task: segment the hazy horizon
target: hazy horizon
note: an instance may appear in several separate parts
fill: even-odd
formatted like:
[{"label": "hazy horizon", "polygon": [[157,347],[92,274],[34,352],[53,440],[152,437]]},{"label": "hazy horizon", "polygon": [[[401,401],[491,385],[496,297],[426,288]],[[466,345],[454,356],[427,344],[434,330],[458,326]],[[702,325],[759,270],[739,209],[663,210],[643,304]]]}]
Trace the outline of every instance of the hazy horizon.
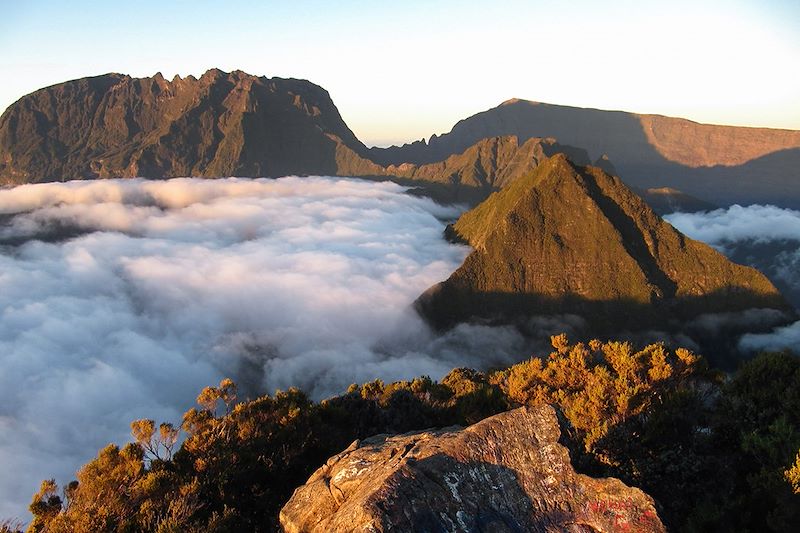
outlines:
[{"label": "hazy horizon", "polygon": [[400,6],[374,5],[352,0],[332,8],[320,1],[223,5],[178,1],[165,5],[149,1],[127,6],[86,0],[67,5],[48,0],[4,4],[0,27],[1,110],[34,90],[68,80],[115,71],[141,78],[160,72],[166,77],[200,75],[207,69],[240,70],[259,76],[304,78],[327,89],[349,127],[367,145],[403,144],[449,131],[457,121],[515,98],[572,106],[674,116],[709,124],[800,129],[800,72],[790,67],[800,56],[800,4],[789,2],[715,2],[699,6],[688,2],[658,3],[624,2],[613,5],[584,1],[560,6],[537,2],[504,1],[489,10],[450,1],[433,3],[411,2]]}]

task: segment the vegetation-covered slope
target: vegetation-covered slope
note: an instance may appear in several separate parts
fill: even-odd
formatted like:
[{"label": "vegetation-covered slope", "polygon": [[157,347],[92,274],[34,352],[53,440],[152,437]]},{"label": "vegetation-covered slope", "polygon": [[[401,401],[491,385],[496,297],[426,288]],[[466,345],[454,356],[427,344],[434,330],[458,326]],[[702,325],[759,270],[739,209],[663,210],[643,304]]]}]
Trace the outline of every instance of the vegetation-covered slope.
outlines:
[{"label": "vegetation-covered slope", "polygon": [[562,442],[568,446],[576,469],[594,476],[613,475],[655,497],[668,528],[680,530],[733,531],[794,531],[800,526],[800,457],[800,359],[790,354],[766,354],[746,364],[728,380],[708,370],[701,358],[684,349],[672,351],[657,343],[638,350],[626,342],[570,344],[564,336],[556,336],[552,353],[488,375],[465,369],[455,369],[438,384],[425,377],[408,382],[354,384],[346,394],[316,404],[296,389],[236,404],[234,385],[228,381],[202,391],[196,408],[186,413],[181,427],[187,438],[175,455],[170,454],[176,435],[169,425],[160,431],[152,421],[138,421],[132,425],[135,441],[122,448],[110,444],[78,472],[77,480],[60,493],[54,482],[46,480],[31,502],[31,532],[159,531],[276,531],[278,511],[295,489],[330,456],[346,448],[355,438],[454,424],[467,424],[519,405],[554,404],[562,421]]},{"label": "vegetation-covered slope", "polygon": [[618,179],[596,167],[577,167],[560,153],[460,217],[449,231],[475,249],[451,277],[425,293],[417,302],[418,309],[436,326],[447,327],[459,322],[479,319],[500,322],[515,322],[534,315],[568,313],[583,316],[597,332],[652,328],[675,330],[687,320],[704,313],[734,312],[752,308],[787,309],[787,304],[767,278],[754,269],[732,263],[709,246],[685,237],[662,219]]}]

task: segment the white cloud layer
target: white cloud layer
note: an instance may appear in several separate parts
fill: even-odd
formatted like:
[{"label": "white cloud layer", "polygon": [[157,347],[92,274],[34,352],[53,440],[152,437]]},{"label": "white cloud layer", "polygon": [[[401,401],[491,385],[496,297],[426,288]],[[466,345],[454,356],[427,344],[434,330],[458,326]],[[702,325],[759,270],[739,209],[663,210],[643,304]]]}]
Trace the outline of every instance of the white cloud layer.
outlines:
[{"label": "white cloud layer", "polygon": [[[469,250],[442,240],[443,220],[457,217],[460,210],[407,194],[399,185],[337,178],[284,178],[277,180],[226,179],[120,180],[28,185],[0,191],[0,517],[24,517],[28,500],[42,478],[56,477],[62,483],[74,478],[74,470],[109,442],[127,442],[129,421],[144,417],[177,422],[201,388],[230,375],[251,395],[299,385],[317,398],[340,392],[349,384],[379,377],[389,381],[425,374],[438,378],[455,366],[489,367],[525,358],[532,346],[513,328],[461,325],[438,337],[408,307],[417,296],[457,268]],[[800,239],[800,213],[770,206],[735,207],[704,214],[674,214],[667,218],[683,232],[719,247]],[[741,340],[744,348],[780,347],[798,342],[798,324],[764,335],[748,335]],[[579,317],[541,317],[530,322],[530,333],[543,336],[580,327]],[[785,272],[789,282],[800,286],[793,264],[800,265],[800,254],[795,247],[775,257],[775,272]]]},{"label": "white cloud layer", "polygon": [[[0,517],[21,516],[40,480],[54,476],[63,483],[105,443],[128,441],[128,422],[141,417],[177,422],[201,388],[230,375],[252,394],[298,385],[317,398],[343,391],[348,384],[381,377],[390,381],[425,374],[438,378],[455,366],[506,362],[520,354],[521,340],[513,329],[461,326],[444,337],[433,336],[408,305],[432,284],[447,277],[461,262],[469,250],[442,240],[443,220],[456,217],[459,210],[406,194],[400,185],[344,179],[289,177],[277,180],[199,179],[102,181],[30,185],[0,191],[0,360]],[[491,352],[496,361],[482,360]]]},{"label": "white cloud layer", "polygon": [[[745,207],[734,205],[726,209],[719,209],[704,213],[675,213],[664,217],[676,228],[691,237],[708,243],[738,262],[749,264],[761,270],[779,287],[784,295],[797,307],[800,300],[800,211],[768,205],[753,205]],[[744,335],[739,342],[739,347],[746,351],[774,350],[789,349],[800,352],[800,321],[785,327],[777,328],[769,333]]]},{"label": "white cloud layer", "polygon": [[727,243],[742,241],[768,242],[783,240],[800,240],[800,211],[768,205],[754,205],[746,206],[734,205],[728,208],[696,213],[674,213],[664,217],[680,231],[693,238],[707,243],[713,246],[723,246]]}]

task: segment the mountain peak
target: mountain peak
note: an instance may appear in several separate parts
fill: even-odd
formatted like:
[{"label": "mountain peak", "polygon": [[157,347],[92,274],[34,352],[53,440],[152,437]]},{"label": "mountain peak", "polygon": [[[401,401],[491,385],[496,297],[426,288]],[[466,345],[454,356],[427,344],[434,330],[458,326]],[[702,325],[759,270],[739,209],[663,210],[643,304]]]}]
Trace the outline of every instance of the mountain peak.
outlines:
[{"label": "mountain peak", "polygon": [[219,78],[227,75],[228,74],[220,69],[214,67],[207,70],[201,75],[200,79],[201,81],[206,80],[211,80]]},{"label": "mountain peak", "polygon": [[9,184],[43,181],[113,177],[238,176],[280,176],[292,174],[337,174],[336,149],[343,144],[358,155],[367,151],[345,124],[327,92],[306,80],[255,77],[239,70],[229,73],[213,67],[198,79],[189,76],[168,81],[159,73],[150,78],[136,78],[115,74],[73,80],[49,87],[23,97],[0,117],[0,183]]},{"label": "mountain peak", "polygon": [[537,168],[461,216],[450,231],[475,249],[451,277],[428,291],[417,301],[417,307],[436,327],[445,328],[464,321],[478,320],[499,323],[524,321],[535,315],[570,313],[582,316],[596,333],[625,325],[635,331],[647,328],[676,329],[687,320],[705,313],[761,308],[789,309],[775,287],[757,270],[732,263],[709,246],[686,237],[656,215],[646,203],[615,177],[596,167],[574,165],[565,154],[557,154],[540,163]]},{"label": "mountain peak", "polygon": [[512,105],[520,102],[524,100],[515,97],[504,101],[499,106],[503,106]]}]

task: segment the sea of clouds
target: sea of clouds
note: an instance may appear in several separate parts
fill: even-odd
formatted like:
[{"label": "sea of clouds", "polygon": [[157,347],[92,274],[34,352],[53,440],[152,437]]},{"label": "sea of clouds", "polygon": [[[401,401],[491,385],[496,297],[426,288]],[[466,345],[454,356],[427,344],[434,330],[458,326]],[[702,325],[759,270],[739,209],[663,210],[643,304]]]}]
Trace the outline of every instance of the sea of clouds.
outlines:
[{"label": "sea of clouds", "polygon": [[[116,180],[27,185],[0,191],[0,518],[26,517],[25,508],[41,479],[54,477],[63,484],[105,444],[128,442],[130,421],[144,417],[177,423],[202,388],[229,376],[236,380],[245,398],[297,385],[317,399],[341,392],[351,383],[381,378],[388,381],[426,374],[438,379],[455,366],[486,368],[523,359],[532,347],[512,328],[461,325],[442,336],[431,331],[410,307],[416,297],[459,267],[469,249],[443,240],[444,223],[457,217],[462,208],[440,205],[391,182],[377,183],[353,179],[288,177],[276,180],[226,179]],[[756,263],[777,283],[800,290],[800,212],[768,206],[733,207],[706,213],[669,215],[668,220],[680,230],[740,260]],[[766,335],[745,335],[739,345],[751,350],[799,345],[800,322]],[[545,339],[552,333],[582,329],[578,316],[532,318],[529,330]]]},{"label": "sea of clouds", "polygon": [[402,186],[349,179],[288,177],[276,180],[223,179],[123,180],[27,185],[0,191],[0,517],[21,517],[40,480],[53,477],[62,483],[74,478],[74,470],[110,442],[128,442],[130,421],[143,417],[177,423],[202,388],[230,376],[238,382],[243,395],[255,395],[299,385],[317,399],[344,391],[348,384],[380,378],[394,380],[426,374],[438,379],[455,366],[502,364],[520,358],[522,341],[512,329],[462,326],[442,337],[433,334],[410,307],[416,296],[457,269],[470,249],[443,240],[444,220],[455,219],[461,210],[408,194]]},{"label": "sea of clouds", "polygon": [[[697,213],[675,213],[664,217],[676,228],[690,237],[706,242],[737,262],[754,266],[765,273],[795,307],[800,307],[800,211],[768,205],[754,205],[746,206],[734,205],[729,208]],[[800,350],[800,321],[764,334],[746,334],[739,340],[739,347],[745,351],[776,350],[787,349]]]}]

